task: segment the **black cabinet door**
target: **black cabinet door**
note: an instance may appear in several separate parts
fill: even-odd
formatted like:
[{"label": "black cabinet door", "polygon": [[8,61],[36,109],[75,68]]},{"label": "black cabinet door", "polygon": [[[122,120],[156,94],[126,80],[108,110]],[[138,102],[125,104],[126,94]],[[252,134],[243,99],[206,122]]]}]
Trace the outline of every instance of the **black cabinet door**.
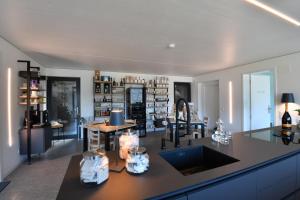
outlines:
[{"label": "black cabinet door", "polygon": [[292,157],[278,162],[258,170],[257,171],[257,188],[258,200],[270,199],[274,200],[281,199],[296,190],[297,174],[297,156]]},{"label": "black cabinet door", "polygon": [[250,173],[240,177],[234,178],[230,180],[220,183],[208,188],[203,188],[205,189],[189,193],[188,194],[188,199],[191,200],[197,200],[202,199],[209,200],[213,200],[228,199],[233,200],[237,199],[250,200],[256,199],[256,177],[255,173]]}]

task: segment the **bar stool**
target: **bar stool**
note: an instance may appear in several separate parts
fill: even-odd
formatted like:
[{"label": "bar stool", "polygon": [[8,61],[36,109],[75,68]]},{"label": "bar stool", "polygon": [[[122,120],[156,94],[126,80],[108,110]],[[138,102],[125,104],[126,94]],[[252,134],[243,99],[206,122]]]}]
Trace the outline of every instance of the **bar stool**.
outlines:
[{"label": "bar stool", "polygon": [[88,127],[88,151],[95,151],[100,148],[102,148],[105,146],[100,146],[100,131],[97,129],[91,128],[93,127]]},{"label": "bar stool", "polygon": [[[63,129],[64,125],[57,122],[52,122],[51,125],[51,129],[54,130],[56,129],[57,131],[57,137],[59,141],[60,134],[60,130],[62,130],[62,132],[61,132],[64,140],[64,131]],[[53,138],[52,139],[52,146],[54,146],[54,142]],[[54,133],[53,135],[53,130],[52,132],[52,137],[53,137]]]},{"label": "bar stool", "polygon": [[[100,130],[95,128],[89,127],[88,128],[88,151],[94,151],[100,148],[100,149],[104,149],[105,145],[104,140],[105,142],[105,138],[104,136],[100,131]],[[110,138],[110,144],[112,149],[115,149],[115,143],[113,139],[114,138]]]}]

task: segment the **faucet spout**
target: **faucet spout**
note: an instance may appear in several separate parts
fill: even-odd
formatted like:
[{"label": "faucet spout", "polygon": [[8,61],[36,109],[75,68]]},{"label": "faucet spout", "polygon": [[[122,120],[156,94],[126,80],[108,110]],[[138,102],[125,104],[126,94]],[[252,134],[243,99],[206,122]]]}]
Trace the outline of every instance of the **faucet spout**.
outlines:
[{"label": "faucet spout", "polygon": [[[181,122],[185,122],[186,124],[186,134],[189,135],[190,133],[190,122],[191,120],[190,115],[190,111],[188,102],[183,98],[181,98],[177,100],[176,105],[176,123],[175,140],[175,148],[176,148],[180,147],[179,130],[179,124],[180,120]],[[187,112],[187,118],[188,119],[184,120],[179,119],[179,105],[182,100],[185,103]]]}]

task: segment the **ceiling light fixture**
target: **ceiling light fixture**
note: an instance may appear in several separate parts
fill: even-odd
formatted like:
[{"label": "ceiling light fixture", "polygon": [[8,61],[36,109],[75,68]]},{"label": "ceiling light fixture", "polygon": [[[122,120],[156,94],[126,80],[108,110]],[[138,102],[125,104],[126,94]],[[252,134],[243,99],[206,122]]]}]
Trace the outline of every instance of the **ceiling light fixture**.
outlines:
[{"label": "ceiling light fixture", "polygon": [[300,22],[294,19],[279,11],[267,5],[256,0],[245,0],[245,1],[254,5],[268,12],[274,14],[272,15],[276,15],[276,16],[281,18],[297,26],[300,26]]},{"label": "ceiling light fixture", "polygon": [[175,48],[176,46],[176,44],[174,43],[170,43],[168,46],[168,48]]}]

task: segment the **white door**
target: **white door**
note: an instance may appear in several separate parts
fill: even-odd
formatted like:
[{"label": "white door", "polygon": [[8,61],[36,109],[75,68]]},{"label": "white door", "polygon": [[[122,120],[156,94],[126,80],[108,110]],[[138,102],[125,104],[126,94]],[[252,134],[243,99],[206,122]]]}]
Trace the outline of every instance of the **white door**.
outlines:
[{"label": "white door", "polygon": [[202,108],[203,114],[202,112],[203,117],[208,117],[208,129],[212,129],[216,127],[216,121],[218,120],[219,116],[219,81],[212,81],[208,82],[202,83]]},{"label": "white door", "polygon": [[249,74],[244,76],[244,118],[244,130],[253,130],[265,128],[270,127],[270,123],[274,123],[274,100],[273,73],[270,71],[266,71],[262,72],[258,72]]},{"label": "white door", "polygon": [[271,88],[270,84],[271,80],[269,75],[252,74],[251,77],[251,126],[252,130],[258,129],[265,128],[269,127],[271,122]]}]

